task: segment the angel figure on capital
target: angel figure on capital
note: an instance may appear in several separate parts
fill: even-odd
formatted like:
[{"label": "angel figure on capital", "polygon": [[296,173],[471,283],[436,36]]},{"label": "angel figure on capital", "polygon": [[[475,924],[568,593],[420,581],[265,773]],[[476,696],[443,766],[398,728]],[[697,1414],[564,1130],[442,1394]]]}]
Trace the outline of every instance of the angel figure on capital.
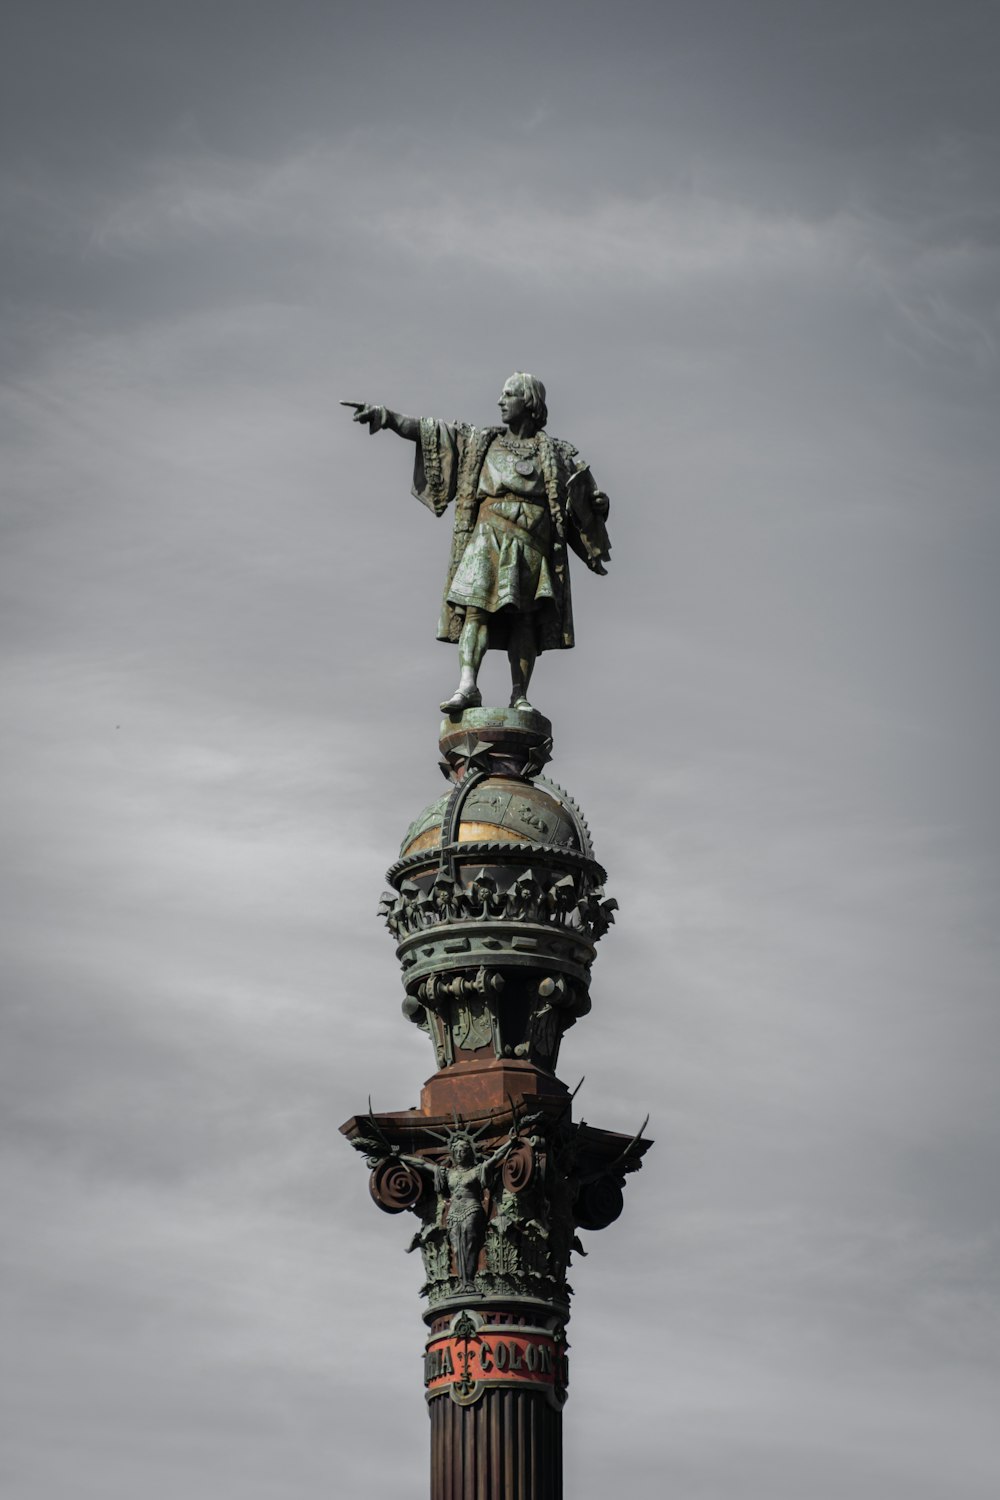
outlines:
[{"label": "angel figure on capital", "polygon": [[485,1240],[487,1217],[483,1202],[485,1192],[492,1184],[496,1169],[519,1143],[513,1132],[489,1157],[479,1158],[473,1136],[464,1129],[451,1132],[449,1139],[450,1165],[433,1165],[423,1158],[404,1155],[398,1158],[423,1175],[430,1178],[439,1203],[447,1202],[446,1229],[458,1279],[463,1288],[471,1288],[474,1282],[480,1251]]}]

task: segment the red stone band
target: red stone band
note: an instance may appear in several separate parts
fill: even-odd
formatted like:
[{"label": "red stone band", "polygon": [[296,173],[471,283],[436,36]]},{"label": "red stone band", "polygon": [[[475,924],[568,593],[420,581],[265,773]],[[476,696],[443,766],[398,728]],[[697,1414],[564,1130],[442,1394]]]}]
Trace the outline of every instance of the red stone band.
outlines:
[{"label": "red stone band", "polygon": [[427,1400],[446,1393],[463,1405],[472,1403],[488,1387],[537,1388],[560,1406],[564,1403],[568,1378],[568,1363],[565,1348],[545,1329],[483,1325],[472,1334],[461,1336],[451,1332],[431,1337],[427,1342],[425,1360],[425,1383]]}]

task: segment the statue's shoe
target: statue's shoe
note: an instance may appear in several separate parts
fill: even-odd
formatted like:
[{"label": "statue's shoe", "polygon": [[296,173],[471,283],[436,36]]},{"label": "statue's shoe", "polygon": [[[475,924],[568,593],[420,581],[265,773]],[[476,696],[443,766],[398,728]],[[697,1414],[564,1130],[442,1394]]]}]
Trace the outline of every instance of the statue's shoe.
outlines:
[{"label": "statue's shoe", "polygon": [[513,709],[524,712],[532,712],[532,706],[526,696],[511,697],[509,706]]},{"label": "statue's shoe", "polygon": [[470,708],[480,707],[482,703],[482,696],[480,690],[475,687],[464,691],[460,689],[455,692],[450,699],[443,701],[440,705],[441,712],[454,716]]}]

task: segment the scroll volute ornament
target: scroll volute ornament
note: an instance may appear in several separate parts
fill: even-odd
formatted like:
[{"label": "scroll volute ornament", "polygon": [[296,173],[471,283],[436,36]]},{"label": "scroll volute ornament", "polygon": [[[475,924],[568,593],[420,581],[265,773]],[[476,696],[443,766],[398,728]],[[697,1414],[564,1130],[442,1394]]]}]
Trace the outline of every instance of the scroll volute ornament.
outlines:
[{"label": "scroll volute ornament", "polygon": [[414,1207],[424,1192],[424,1184],[418,1172],[400,1160],[389,1158],[378,1164],[370,1174],[369,1188],[372,1199],[381,1210],[390,1214],[398,1214]]},{"label": "scroll volute ornament", "polygon": [[536,1166],[535,1153],[530,1141],[520,1140],[507,1156],[502,1169],[502,1180],[504,1188],[515,1194],[525,1191],[534,1178]]},{"label": "scroll volute ornament", "polygon": [[609,1175],[603,1175],[581,1185],[576,1200],[574,1212],[577,1225],[587,1230],[596,1231],[607,1227],[621,1215],[624,1202],[621,1185]]}]

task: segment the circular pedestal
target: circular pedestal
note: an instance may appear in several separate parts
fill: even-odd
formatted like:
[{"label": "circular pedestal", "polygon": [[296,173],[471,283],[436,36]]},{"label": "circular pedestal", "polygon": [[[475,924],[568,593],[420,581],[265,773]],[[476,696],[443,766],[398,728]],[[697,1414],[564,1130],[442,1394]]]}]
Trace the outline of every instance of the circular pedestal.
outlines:
[{"label": "circular pedestal", "polygon": [[548,719],[533,710],[485,707],[467,710],[459,717],[442,720],[439,742],[446,776],[458,777],[473,758],[493,774],[518,776],[536,774],[552,757],[552,726]]}]

